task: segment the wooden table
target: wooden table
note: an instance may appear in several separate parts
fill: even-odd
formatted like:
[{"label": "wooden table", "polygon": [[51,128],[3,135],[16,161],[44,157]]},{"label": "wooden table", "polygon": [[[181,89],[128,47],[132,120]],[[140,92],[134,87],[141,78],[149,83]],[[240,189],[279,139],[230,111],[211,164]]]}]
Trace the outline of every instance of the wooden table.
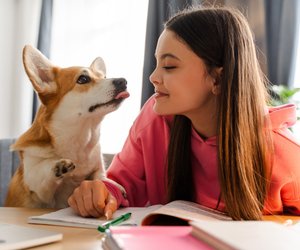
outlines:
[{"label": "wooden table", "polygon": [[300,222],[300,216],[283,215],[267,215],[269,216],[265,216],[264,215],[263,220],[268,221],[273,221],[283,224],[289,224],[290,226],[290,223],[294,224],[298,222]]},{"label": "wooden table", "polygon": [[[0,207],[0,221],[3,222],[25,226],[44,229],[51,230],[63,233],[63,240],[59,242],[53,243],[47,245],[39,246],[34,248],[35,250],[39,249],[46,250],[71,250],[69,249],[76,250],[76,249],[85,250],[102,249],[101,245],[101,241],[102,235],[95,229],[89,229],[68,227],[47,225],[28,224],[26,219],[30,216],[39,215],[53,211],[53,209],[38,209],[18,208]],[[264,220],[275,221],[281,223],[286,223],[287,220],[290,220],[294,223],[300,221],[300,216],[291,216],[274,215],[270,216],[264,216]]]},{"label": "wooden table", "polygon": [[90,229],[69,227],[29,224],[27,222],[27,218],[30,216],[39,215],[50,212],[55,210],[47,209],[36,209],[20,208],[16,208],[0,207],[0,221],[8,223],[21,225],[23,226],[43,229],[55,231],[59,232],[63,234],[63,240],[61,241],[33,248],[31,249],[54,250],[77,250],[75,249],[85,250],[102,249],[101,244],[101,239],[102,235],[95,229]]}]

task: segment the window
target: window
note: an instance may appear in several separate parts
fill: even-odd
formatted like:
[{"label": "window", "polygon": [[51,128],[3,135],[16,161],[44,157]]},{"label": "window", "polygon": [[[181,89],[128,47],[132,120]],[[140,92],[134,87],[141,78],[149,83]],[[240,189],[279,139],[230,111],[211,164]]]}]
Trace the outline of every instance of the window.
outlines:
[{"label": "window", "polygon": [[[300,31],[298,31],[298,40],[297,38],[298,42],[296,52],[295,68],[294,73],[294,86],[298,88],[300,88]],[[299,24],[299,28],[300,30],[300,26]]]},{"label": "window", "polygon": [[[295,51],[296,55],[295,60],[295,64],[293,68],[294,73],[293,71],[292,79],[293,87],[298,88],[300,88],[300,20],[298,17],[298,26],[297,24],[298,29],[297,33],[298,37],[295,39],[297,39],[297,43]],[[298,140],[300,143],[300,125],[299,121],[294,125],[292,130],[295,136]],[[300,92],[299,92],[295,94],[294,101],[296,103],[297,107],[297,116],[300,117]]]},{"label": "window", "polygon": [[101,125],[101,145],[103,153],[115,153],[120,151],[129,131],[129,129],[138,113],[140,108],[145,37],[148,0],[74,0],[70,1],[66,0],[55,0],[53,8],[53,23],[52,36],[51,59],[53,63],[63,67],[67,67],[75,65],[89,66],[96,57],[100,56],[105,60],[107,71],[107,77],[123,77],[127,79],[129,92],[131,96],[123,102],[120,108],[116,111],[107,115],[104,119]]}]

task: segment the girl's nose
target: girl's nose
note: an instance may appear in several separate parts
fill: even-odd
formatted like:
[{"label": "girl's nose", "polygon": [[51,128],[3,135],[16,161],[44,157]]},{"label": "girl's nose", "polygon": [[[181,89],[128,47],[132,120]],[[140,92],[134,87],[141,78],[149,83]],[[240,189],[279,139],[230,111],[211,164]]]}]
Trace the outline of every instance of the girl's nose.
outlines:
[{"label": "girl's nose", "polygon": [[156,85],[160,83],[159,79],[156,68],[149,77],[150,82],[154,85]]}]

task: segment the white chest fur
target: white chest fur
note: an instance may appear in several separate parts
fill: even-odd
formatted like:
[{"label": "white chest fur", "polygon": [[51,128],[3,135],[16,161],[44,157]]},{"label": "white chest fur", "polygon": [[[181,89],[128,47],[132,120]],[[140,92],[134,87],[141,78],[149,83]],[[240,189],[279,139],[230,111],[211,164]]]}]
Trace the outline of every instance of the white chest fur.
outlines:
[{"label": "white chest fur", "polygon": [[[95,179],[104,177],[105,173],[102,161],[101,151],[99,141],[99,128],[90,127],[91,124],[83,123],[87,125],[79,128],[78,124],[74,129],[70,128],[66,129],[61,134],[59,129],[52,129],[55,142],[53,146],[41,147],[34,146],[28,147],[24,150],[24,180],[30,190],[35,192],[43,204],[50,207],[63,207],[67,206],[67,199],[76,187],[85,179]],[[63,173],[64,170],[61,171],[61,175],[57,177],[57,164],[64,159],[68,160],[74,164],[75,168],[69,172]],[[56,125],[56,128],[61,127]]]}]

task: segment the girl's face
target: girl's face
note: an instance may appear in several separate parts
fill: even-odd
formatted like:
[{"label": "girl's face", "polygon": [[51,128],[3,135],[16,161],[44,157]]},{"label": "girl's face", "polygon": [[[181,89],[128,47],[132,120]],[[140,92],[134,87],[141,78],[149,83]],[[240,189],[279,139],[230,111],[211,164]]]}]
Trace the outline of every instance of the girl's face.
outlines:
[{"label": "girl's face", "polygon": [[173,115],[178,114],[185,115],[192,120],[199,120],[199,117],[206,117],[214,115],[216,110],[216,103],[217,85],[214,78],[208,74],[206,67],[202,59],[197,56],[185,43],[177,38],[174,32],[168,30],[164,30],[161,35],[157,44],[155,56],[157,61],[157,65],[150,77],[150,80],[154,86],[155,90],[155,100],[154,111],[161,115]]}]

